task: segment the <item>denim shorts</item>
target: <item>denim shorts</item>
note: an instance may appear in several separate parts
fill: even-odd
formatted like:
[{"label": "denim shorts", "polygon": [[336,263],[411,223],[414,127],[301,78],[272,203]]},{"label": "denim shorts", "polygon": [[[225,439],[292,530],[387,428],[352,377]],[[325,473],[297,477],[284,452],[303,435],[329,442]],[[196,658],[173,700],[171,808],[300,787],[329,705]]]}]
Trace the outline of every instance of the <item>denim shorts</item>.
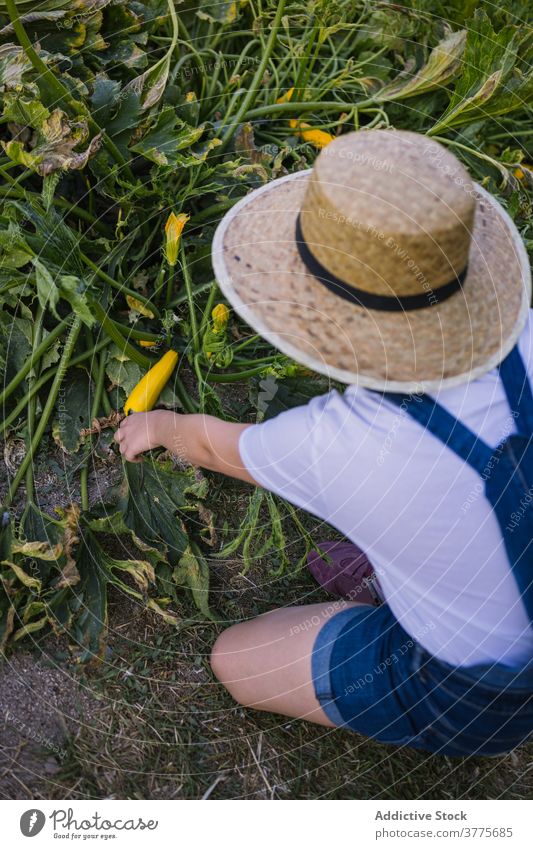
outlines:
[{"label": "denim shorts", "polygon": [[478,755],[494,756],[507,753],[533,735],[533,669],[522,669],[517,672],[501,666],[454,667],[434,657],[403,629],[387,605],[376,607],[362,605],[345,609],[327,620],[317,635],[312,654],[312,672],[316,696],[329,719],[336,725],[346,727],[378,741],[451,756]]}]

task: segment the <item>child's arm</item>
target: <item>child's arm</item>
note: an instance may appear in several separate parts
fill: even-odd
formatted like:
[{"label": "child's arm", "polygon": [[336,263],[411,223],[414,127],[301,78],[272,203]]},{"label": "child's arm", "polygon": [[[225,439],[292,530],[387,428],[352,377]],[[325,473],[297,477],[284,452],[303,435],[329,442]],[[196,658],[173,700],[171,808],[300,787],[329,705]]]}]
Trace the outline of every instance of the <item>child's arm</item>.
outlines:
[{"label": "child's arm", "polygon": [[240,433],[251,425],[225,422],[212,416],[200,414],[182,415],[163,410],[158,410],[147,413],[135,413],[125,418],[117,430],[114,438],[119,444],[122,455],[130,462],[139,462],[141,453],[161,445],[188,463],[218,472],[257,485],[242,463],[238,447]]}]

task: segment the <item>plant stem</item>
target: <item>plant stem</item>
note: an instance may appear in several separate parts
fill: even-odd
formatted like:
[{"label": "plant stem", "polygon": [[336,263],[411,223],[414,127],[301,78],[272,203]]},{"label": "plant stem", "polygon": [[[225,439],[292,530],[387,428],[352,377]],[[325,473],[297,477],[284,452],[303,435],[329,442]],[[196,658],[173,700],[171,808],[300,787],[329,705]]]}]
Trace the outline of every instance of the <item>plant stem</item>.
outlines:
[{"label": "plant stem", "polygon": [[130,289],[112,278],[89,258],[84,253],[80,251],[80,256],[83,262],[101,279],[112,287],[125,295],[129,295],[144,304],[153,313],[156,318],[160,317],[159,309],[148,299],[144,297],[139,293]]},{"label": "plant stem", "polygon": [[200,402],[199,406],[200,412],[204,412],[204,387],[205,379],[203,374],[201,370],[200,361],[200,354],[196,354],[194,357],[194,368],[198,383],[198,390]]},{"label": "plant stem", "polygon": [[[35,394],[31,394],[32,388],[39,374],[35,374],[32,376],[28,375],[29,399],[27,413],[27,423],[28,439],[26,449],[30,450],[32,434],[35,426],[36,400]],[[41,304],[39,303],[36,310],[35,323],[33,328],[32,353],[38,348],[41,340],[43,326],[44,310]],[[27,501],[33,501],[34,495],[34,489],[33,466],[29,464],[26,471],[26,495]],[[34,370],[37,371],[37,363]]]},{"label": "plant stem", "polygon": [[270,363],[274,362],[279,358],[279,354],[272,354],[272,355],[259,358],[249,359],[244,359],[236,358],[232,361],[234,365],[238,366],[242,366],[244,365],[252,367],[256,364],[266,363]]},{"label": "plant stem", "polygon": [[119,331],[126,339],[131,338],[141,340],[157,342],[162,338],[162,334],[157,334],[142,330],[136,330],[135,328],[124,325],[115,320],[111,319],[112,322]]},{"label": "plant stem", "polygon": [[167,273],[166,295],[165,302],[165,306],[168,308],[170,304],[172,297],[173,288],[176,275],[175,272],[175,267],[169,267]]},{"label": "plant stem", "polygon": [[156,281],[153,296],[154,301],[159,305],[160,295],[164,288],[164,282],[166,266],[166,262],[167,261],[163,260],[160,267]]},{"label": "plant stem", "polygon": [[179,375],[176,375],[174,383],[174,389],[185,411],[189,413],[194,413],[198,412],[198,406],[194,400],[189,395]]},{"label": "plant stem", "polygon": [[226,383],[237,382],[261,373],[265,370],[265,365],[258,367],[249,369],[234,373],[220,374],[211,373],[207,375],[205,379],[210,382],[221,383]]},{"label": "plant stem", "polygon": [[60,386],[65,374],[82,325],[81,318],[75,316],[68,334],[53,383],[46,403],[43,410],[29,449],[14,477],[5,500],[5,507],[10,506],[29,465],[32,462],[55,405]]},{"label": "plant stem", "polygon": [[3,404],[6,399],[12,394],[26,376],[32,367],[62,333],[64,329],[68,326],[73,317],[69,316],[58,323],[54,329],[42,340],[30,357],[7,386],[0,394],[0,404]]},{"label": "plant stem", "polygon": [[186,259],[184,245],[182,240],[180,247],[180,253],[183,275],[189,310],[193,348],[196,354],[200,349],[200,339],[198,331],[198,327],[192,288],[192,284]]},{"label": "plant stem", "polygon": [[256,97],[276,42],[279,28],[285,7],[285,0],[278,0],[277,11],[273,22],[271,31],[260,63],[248,88],[247,93],[244,98],[235,117],[223,136],[221,148],[218,151],[219,153],[224,150],[231,138],[235,128],[243,119]]},{"label": "plant stem", "polygon": [[232,348],[234,354],[243,349],[254,342],[262,339],[261,335],[254,335],[246,339],[242,342]]},{"label": "plant stem", "polygon": [[189,227],[189,233],[193,225],[199,224],[213,217],[218,217],[219,213],[223,213],[234,205],[234,201],[221,201],[210,206],[191,216]]},{"label": "plant stem", "polygon": [[356,108],[360,110],[377,105],[375,99],[368,99],[357,103],[348,103],[340,101],[323,101],[289,102],[277,104],[272,104],[254,108],[247,113],[246,118],[248,120],[264,117],[271,117],[278,114],[291,113],[298,114],[302,112],[313,111],[331,112],[332,111],[345,112]]},{"label": "plant stem", "polygon": [[200,324],[200,334],[202,338],[207,327],[209,321],[210,315],[216,295],[218,288],[216,282],[212,282],[211,286],[205,306]]},{"label": "plant stem", "polygon": [[[103,350],[100,355],[99,365],[92,406],[90,419],[91,425],[93,420],[98,417],[99,410],[102,397],[105,375],[105,368],[106,360],[105,353]],[[92,450],[92,440],[90,434],[88,437],[88,447],[83,458],[80,478],[81,500],[82,510],[87,510],[89,506],[88,495],[88,465]]]},{"label": "plant stem", "polygon": [[[25,410],[30,400],[40,389],[44,385],[53,378],[57,371],[57,367],[52,367],[45,372],[33,383],[32,387],[0,425],[0,433],[3,433],[17,418],[20,413]],[[112,340],[106,337],[96,344],[93,350],[88,350],[74,358],[69,363],[71,368],[76,366],[109,345]],[[110,404],[108,409],[111,410]]]},{"label": "plant stem", "polygon": [[[171,301],[169,306],[172,308],[184,302],[188,299],[187,291],[183,291]],[[199,294],[204,291],[211,286],[211,282],[203,282],[205,283],[198,284],[191,289],[193,297],[195,297]]]},{"label": "plant stem", "polygon": [[297,101],[302,98],[304,78],[307,78],[306,69],[315,40],[320,26],[315,22],[305,51],[300,61],[300,65],[297,78],[294,85],[294,96]]},{"label": "plant stem", "polygon": [[120,331],[115,327],[115,323],[113,322],[99,303],[93,300],[91,306],[97,319],[106,333],[123,353],[131,360],[139,365],[143,368],[148,369],[154,364],[154,360],[145,355],[128,343]]}]

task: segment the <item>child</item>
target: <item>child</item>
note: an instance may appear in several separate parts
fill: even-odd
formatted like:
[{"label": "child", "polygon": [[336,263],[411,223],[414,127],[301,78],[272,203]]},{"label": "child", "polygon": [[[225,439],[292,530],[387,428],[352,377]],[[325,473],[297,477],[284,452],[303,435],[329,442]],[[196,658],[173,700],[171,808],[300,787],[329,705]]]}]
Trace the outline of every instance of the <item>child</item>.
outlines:
[{"label": "child", "polygon": [[[530,310],[531,284],[526,252],[511,220],[493,196],[471,182],[460,162],[438,143],[408,131],[362,131],[341,136],[322,151],[312,170],[288,175],[249,194],[224,217],[214,238],[213,261],[220,288],[238,313],[266,339],[299,362],[348,385],[258,425],[234,424],[203,415],[181,415],[161,410],[126,418],[115,435],[125,459],[136,462],[144,451],[161,445],[197,465],[267,488],[336,527],[352,542],[325,546],[310,557],[310,570],[339,601],[282,608],[228,628],[218,638],[212,652],[213,672],[240,704],[330,726],[343,726],[385,742],[454,755],[506,753],[533,733],[533,510],[533,401],[530,384],[533,367],[533,324]],[[376,601],[376,572],[383,604]]]}]

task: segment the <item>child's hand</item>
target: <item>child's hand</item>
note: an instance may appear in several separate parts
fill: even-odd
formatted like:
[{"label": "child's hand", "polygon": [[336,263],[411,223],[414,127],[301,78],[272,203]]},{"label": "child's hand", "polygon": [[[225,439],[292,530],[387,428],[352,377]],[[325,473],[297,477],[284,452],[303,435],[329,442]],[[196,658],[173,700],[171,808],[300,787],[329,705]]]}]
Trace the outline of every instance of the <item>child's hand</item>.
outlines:
[{"label": "child's hand", "polygon": [[115,433],[114,438],[119,445],[121,453],[128,462],[142,462],[143,457],[137,456],[151,449],[165,445],[166,434],[171,428],[174,415],[171,411],[161,410],[157,410],[146,413],[132,413],[124,419]]}]

